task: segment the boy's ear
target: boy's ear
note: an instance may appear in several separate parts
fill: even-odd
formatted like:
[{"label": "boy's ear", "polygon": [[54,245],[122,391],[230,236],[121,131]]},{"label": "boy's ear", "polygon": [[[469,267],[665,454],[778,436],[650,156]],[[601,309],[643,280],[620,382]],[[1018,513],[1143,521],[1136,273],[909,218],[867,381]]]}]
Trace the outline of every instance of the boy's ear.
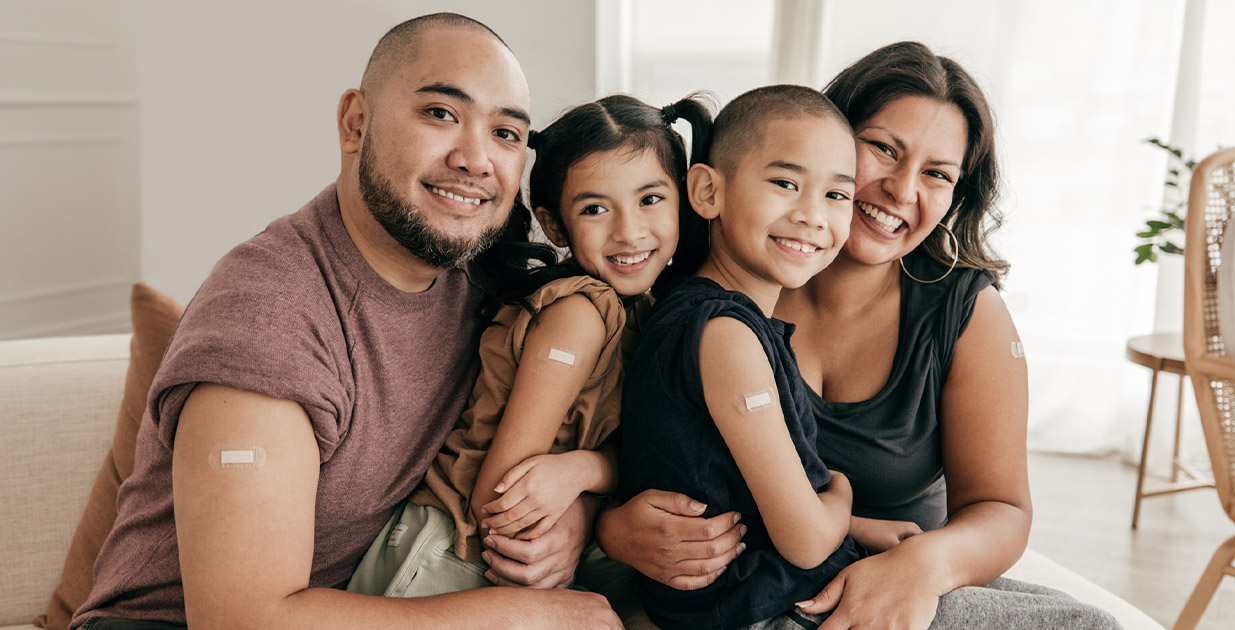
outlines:
[{"label": "boy's ear", "polygon": [[723,175],[711,166],[700,163],[692,166],[687,173],[687,195],[691,206],[698,215],[707,220],[715,219],[719,215],[720,207],[720,201],[724,184]]},{"label": "boy's ear", "polygon": [[542,229],[551,242],[556,246],[562,248],[566,248],[570,246],[564,229],[560,222],[553,214],[543,207],[537,207],[534,211],[535,216]]}]

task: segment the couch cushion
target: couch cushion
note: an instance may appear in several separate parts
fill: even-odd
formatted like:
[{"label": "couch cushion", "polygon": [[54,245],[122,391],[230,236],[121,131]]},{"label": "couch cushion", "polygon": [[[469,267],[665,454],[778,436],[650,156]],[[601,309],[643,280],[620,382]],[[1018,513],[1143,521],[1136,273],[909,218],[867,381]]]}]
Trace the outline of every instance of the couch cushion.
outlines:
[{"label": "couch cushion", "polygon": [[92,587],[94,562],[116,519],[116,499],[119,486],[132,472],[136,437],[145,408],[151,383],[184,309],[176,300],[142,283],[133,284],[131,295],[131,313],[134,332],[130,343],[130,357],[119,414],[110,448],[97,475],[85,509],[64,561],[60,584],[55,589],[45,615],[35,620],[36,624],[49,629],[60,630],[66,629],[75,609],[84,602]]},{"label": "couch cushion", "polygon": [[52,338],[0,342],[0,406],[3,410],[4,438],[0,443],[0,555],[5,564],[0,576],[0,626],[27,623],[45,607],[88,494],[96,463],[102,460],[111,441],[128,361],[129,334],[80,337]]},{"label": "couch cushion", "polygon": [[1004,576],[1049,587],[1065,592],[1079,600],[1105,610],[1110,613],[1118,620],[1125,630],[1163,630],[1163,626],[1131,604],[1076,573],[1053,561],[1029,548],[1017,563]]}]

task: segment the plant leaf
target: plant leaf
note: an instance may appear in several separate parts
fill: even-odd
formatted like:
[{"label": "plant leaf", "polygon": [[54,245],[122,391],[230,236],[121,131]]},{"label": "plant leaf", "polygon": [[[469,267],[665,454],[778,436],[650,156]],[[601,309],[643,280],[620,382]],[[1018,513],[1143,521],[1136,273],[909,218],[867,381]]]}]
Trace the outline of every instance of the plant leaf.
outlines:
[{"label": "plant leaf", "polygon": [[1149,220],[1145,223],[1150,227],[1158,231],[1169,229],[1172,227],[1172,224],[1165,222],[1157,220]]},{"label": "plant leaf", "polygon": [[1169,241],[1165,241],[1158,246],[1162,252],[1170,254],[1180,254],[1183,252],[1182,248],[1175,244]]}]

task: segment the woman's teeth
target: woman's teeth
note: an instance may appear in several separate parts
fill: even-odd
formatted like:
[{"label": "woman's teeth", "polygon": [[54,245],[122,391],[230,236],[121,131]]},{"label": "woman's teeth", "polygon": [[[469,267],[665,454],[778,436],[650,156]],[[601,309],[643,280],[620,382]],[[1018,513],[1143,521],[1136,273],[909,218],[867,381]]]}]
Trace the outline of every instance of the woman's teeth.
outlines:
[{"label": "woman's teeth", "polygon": [[788,248],[805,253],[813,253],[819,250],[820,248],[803,242],[773,237],[776,242]]},{"label": "woman's teeth", "polygon": [[882,211],[864,202],[858,201],[856,204],[862,212],[871,217],[882,227],[890,232],[896,231],[904,222],[902,219],[888,215]]},{"label": "woman's teeth", "polygon": [[478,198],[465,197],[433,186],[429,186],[430,191],[436,194],[453,200],[460,201],[474,205],[480,205],[483,200]]},{"label": "woman's teeth", "polygon": [[607,256],[608,259],[618,265],[632,265],[640,263],[648,259],[652,253],[651,250],[634,254],[617,255]]}]

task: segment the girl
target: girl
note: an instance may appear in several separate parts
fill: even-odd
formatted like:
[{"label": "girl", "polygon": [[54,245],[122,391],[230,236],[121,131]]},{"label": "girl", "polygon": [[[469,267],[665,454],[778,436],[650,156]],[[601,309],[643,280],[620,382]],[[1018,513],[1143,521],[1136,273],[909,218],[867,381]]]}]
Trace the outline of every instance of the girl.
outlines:
[{"label": "girl", "polygon": [[848,535],[851,494],[844,476],[829,473],[816,452],[814,426],[789,341],[792,328],[770,317],[783,287],[799,287],[831,262],[847,238],[853,207],[855,156],[853,134],[840,112],[819,92],[800,86],[771,86],[746,92],[725,107],[717,117],[714,140],[706,163],[691,167],[688,189],[692,207],[710,221],[711,248],[696,277],[683,280],[655,309],[643,329],[628,371],[622,408],[621,491],[628,498],[651,488],[683,493],[705,503],[708,518],[734,509],[748,530],[744,538],[747,547],[716,582],[699,590],[680,590],[641,577],[640,594],[649,617],[668,630],[802,627],[819,619],[804,620],[793,604],[814,594],[861,553]]},{"label": "girl", "polygon": [[[483,334],[480,346],[482,367],[468,406],[419,488],[376,539],[349,584],[349,590],[391,596],[424,596],[490,585],[481,534],[530,540],[549,530],[582,492],[611,493],[616,483],[615,458],[610,450],[597,450],[617,426],[624,358],[640,315],[649,305],[649,291],[672,261],[674,273],[692,273],[702,259],[703,221],[682,201],[687,163],[684,141],[670,126],[681,117],[691,123],[695,146],[707,137],[711,120],[708,108],[691,97],[659,110],[632,97],[617,95],[575,108],[528,141],[538,155],[530,177],[531,202],[542,229],[556,246],[569,248],[572,257],[558,264],[550,247],[527,242],[530,219],[527,209],[516,203],[502,240],[480,261],[490,268],[506,302]],[[529,270],[532,259],[544,264]]]}]

